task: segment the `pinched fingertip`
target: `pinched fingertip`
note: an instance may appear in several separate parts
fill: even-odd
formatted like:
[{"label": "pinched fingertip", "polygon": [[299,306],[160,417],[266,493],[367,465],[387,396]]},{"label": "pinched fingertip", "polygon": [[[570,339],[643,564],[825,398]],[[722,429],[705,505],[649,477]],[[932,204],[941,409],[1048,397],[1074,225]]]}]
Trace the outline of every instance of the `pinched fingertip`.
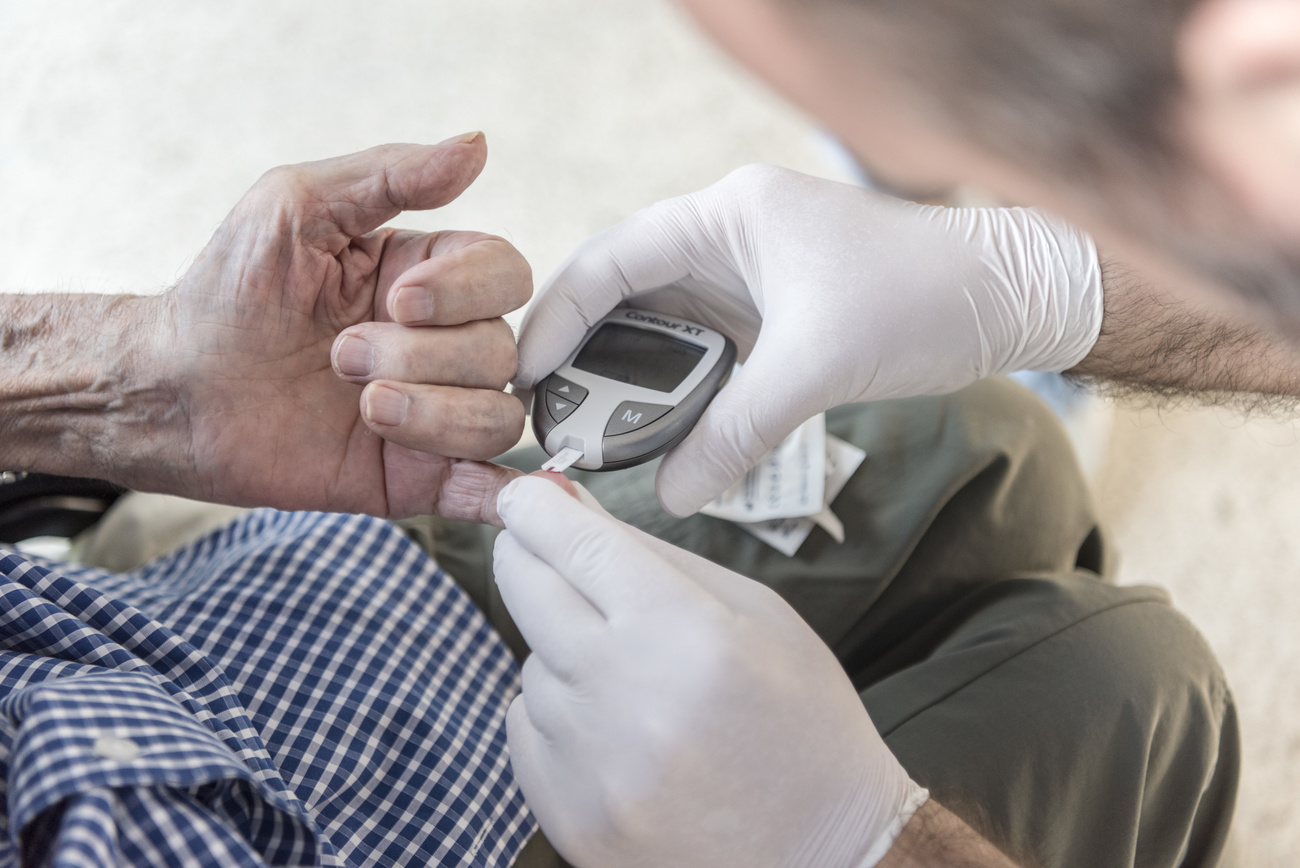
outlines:
[{"label": "pinched fingertip", "polygon": [[501,490],[497,498],[497,512],[504,523],[508,526],[513,517],[512,513],[520,508],[521,503],[540,497],[550,496],[550,489],[542,486],[543,480],[548,485],[554,486],[575,499],[581,500],[573,483],[561,474],[544,471],[537,471],[528,475],[520,477],[512,481]]},{"label": "pinched fingertip", "polygon": [[542,470],[534,472],[528,475],[547,480],[555,484],[571,496],[575,498],[580,499],[579,495],[574,483],[561,473],[552,471]]}]

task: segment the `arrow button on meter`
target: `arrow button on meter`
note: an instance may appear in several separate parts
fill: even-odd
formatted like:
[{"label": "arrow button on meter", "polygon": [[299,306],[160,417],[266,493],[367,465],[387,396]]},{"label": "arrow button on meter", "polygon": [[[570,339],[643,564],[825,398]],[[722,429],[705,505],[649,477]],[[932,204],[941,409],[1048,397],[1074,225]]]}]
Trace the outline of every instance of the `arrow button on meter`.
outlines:
[{"label": "arrow button on meter", "polygon": [[581,404],[588,395],[588,390],[581,386],[557,375],[553,374],[548,379],[546,386],[548,393],[553,393],[555,397],[564,400],[570,400],[575,404]]},{"label": "arrow button on meter", "polygon": [[563,422],[577,408],[578,403],[566,396],[560,396],[553,392],[547,392],[547,410],[556,424]]}]

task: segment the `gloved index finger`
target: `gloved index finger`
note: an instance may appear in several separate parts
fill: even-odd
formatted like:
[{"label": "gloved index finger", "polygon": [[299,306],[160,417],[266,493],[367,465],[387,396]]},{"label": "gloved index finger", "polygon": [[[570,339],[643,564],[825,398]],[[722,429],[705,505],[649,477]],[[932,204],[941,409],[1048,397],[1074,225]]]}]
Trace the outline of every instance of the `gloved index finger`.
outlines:
[{"label": "gloved index finger", "polygon": [[689,197],[679,197],[647,208],[582,243],[541,289],[523,321],[519,343],[519,367],[515,382],[520,388],[530,388],[561,364],[593,325],[626,298],[680,281],[690,273],[693,260],[692,248],[700,232],[698,215]]},{"label": "gloved index finger", "polygon": [[656,605],[720,605],[704,589],[640,544],[621,522],[593,511],[553,483],[533,477],[523,477],[505,488],[498,497],[498,511],[512,537],[528,551],[555,570],[609,620]]}]

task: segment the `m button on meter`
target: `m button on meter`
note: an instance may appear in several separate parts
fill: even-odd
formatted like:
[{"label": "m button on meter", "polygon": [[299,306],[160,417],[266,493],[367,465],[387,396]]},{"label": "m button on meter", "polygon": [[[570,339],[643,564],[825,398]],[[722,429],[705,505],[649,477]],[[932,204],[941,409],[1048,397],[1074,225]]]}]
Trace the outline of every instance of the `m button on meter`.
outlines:
[{"label": "m button on meter", "polygon": [[662,417],[671,410],[672,406],[627,401],[620,404],[610,418],[604,433],[606,437],[616,436],[632,432],[649,425]]}]

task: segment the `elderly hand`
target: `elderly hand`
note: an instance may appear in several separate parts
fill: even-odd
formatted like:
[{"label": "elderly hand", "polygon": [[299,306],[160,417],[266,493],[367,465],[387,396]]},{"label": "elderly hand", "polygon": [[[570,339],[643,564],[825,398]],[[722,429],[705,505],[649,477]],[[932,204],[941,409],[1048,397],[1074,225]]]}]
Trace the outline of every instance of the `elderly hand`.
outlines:
[{"label": "elderly hand", "polygon": [[519,387],[530,388],[562,362],[596,320],[623,302],[699,320],[732,336],[746,363],[714,400],[692,433],[662,461],[657,491],[666,510],[677,515],[691,514],[733,483],[797,426],[819,412],[842,403],[954,391],[982,377],[1024,369],[1065,371],[1084,357],[1097,338],[1102,313],[1100,272],[1095,249],[1087,236],[1037,212],[1023,209],[960,209],[924,207],[858,188],[757,165],[739,170],[707,190],[657,204],[582,244],[542,291],[521,329]]},{"label": "elderly hand", "polygon": [[484,138],[474,134],[433,146],[387,145],[344,157],[276,169],[266,174],[236,206],[176,289],[167,296],[161,355],[184,422],[184,453],[171,478],[151,486],[216,502],[368,513],[394,517],[431,513],[495,521],[495,494],[516,472],[479,462],[505,451],[519,439],[525,414],[519,400],[501,391],[517,367],[513,333],[500,316],[525,304],[531,293],[531,271],[522,256],[505,240],[480,233],[445,231],[428,234],[377,228],[404,210],[437,209],[458,197],[477,177],[487,158]]},{"label": "elderly hand", "polygon": [[624,865],[715,868],[724,865],[782,868],[869,868],[882,858],[926,796],[887,749],[836,657],[790,607],[770,589],[617,522],[580,489],[578,500],[546,480],[528,476],[503,489],[498,508],[507,529],[496,543],[495,572],[502,596],[533,653],[523,666],[523,689],[506,718],[512,767],[533,813],[560,854],[579,868]]}]

